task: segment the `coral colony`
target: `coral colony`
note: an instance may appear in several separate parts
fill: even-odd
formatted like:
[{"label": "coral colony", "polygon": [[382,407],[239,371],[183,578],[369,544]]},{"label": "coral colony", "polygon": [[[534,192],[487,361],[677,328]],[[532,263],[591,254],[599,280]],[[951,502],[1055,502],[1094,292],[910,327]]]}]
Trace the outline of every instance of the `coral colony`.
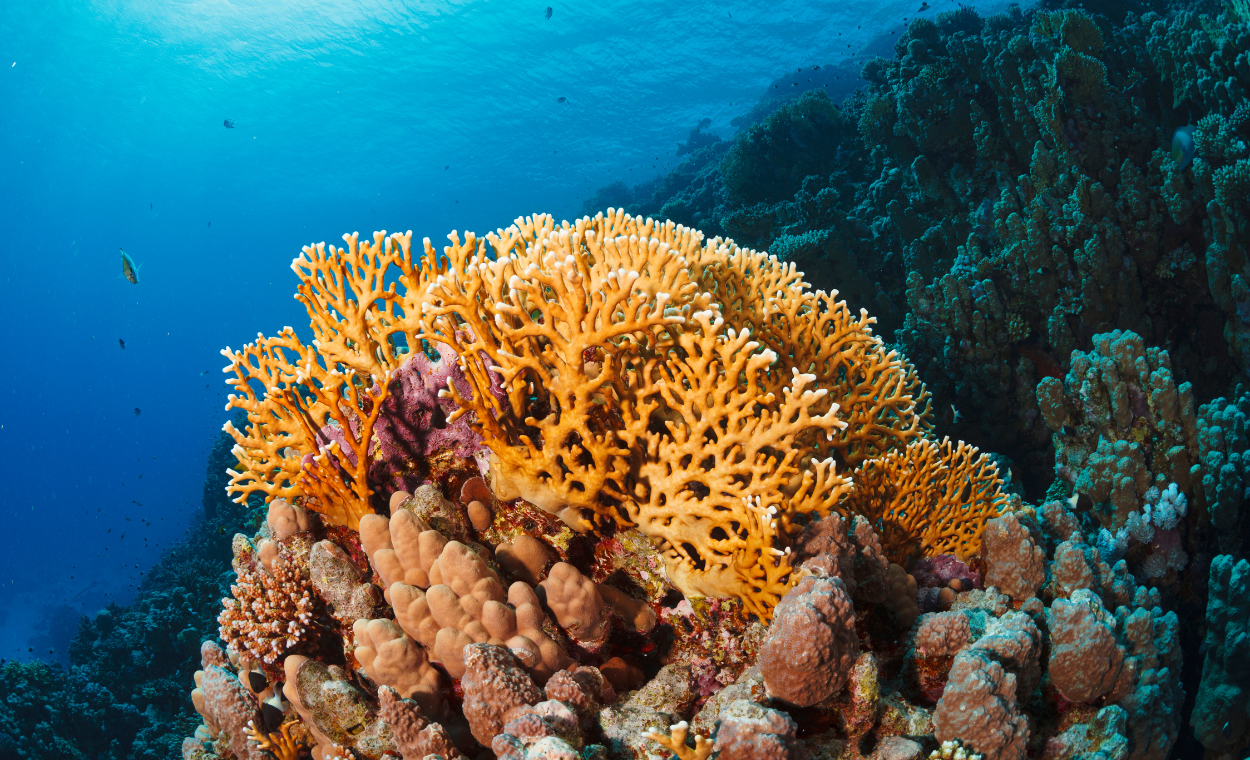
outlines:
[{"label": "coral colony", "polygon": [[[288,327],[224,354],[230,361],[233,458],[226,489],[238,503],[267,505],[233,540],[233,574],[212,635],[184,622],[184,645],[202,644],[190,699],[202,722],[180,746],[184,760],[656,758],[1163,760],[1181,744],[1210,758],[1243,758],[1250,745],[1250,566],[1244,553],[1250,395],[1233,382],[1250,367],[1250,264],[1244,247],[1250,195],[1250,27],[1231,16],[1129,14],[1120,27],[1077,11],[1019,11],[983,19],[967,8],[912,22],[894,57],[866,64],[867,87],[839,107],[811,92],[743,131],[733,144],[703,144],[657,194],[565,222],[537,213],[484,236],[451,234],[441,251],[404,233],[309,246],[292,263],[312,340]],[[85,622],[75,646],[134,659],[148,646],[109,637],[155,624],[101,617]],[[1185,105],[1195,120],[1172,154],[1174,125],[1158,116]]]}]

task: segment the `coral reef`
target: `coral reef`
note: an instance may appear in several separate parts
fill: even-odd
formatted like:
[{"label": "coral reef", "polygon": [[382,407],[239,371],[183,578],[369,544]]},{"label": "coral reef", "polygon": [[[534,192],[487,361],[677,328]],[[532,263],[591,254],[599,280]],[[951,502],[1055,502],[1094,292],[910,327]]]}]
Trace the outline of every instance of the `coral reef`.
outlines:
[{"label": "coral reef", "polygon": [[1242,752],[1250,743],[1250,727],[1247,716],[1247,665],[1250,654],[1250,637],[1246,634],[1250,625],[1250,564],[1245,559],[1235,562],[1230,555],[1220,555],[1211,562],[1210,594],[1207,610],[1206,654],[1202,670],[1202,681],[1192,719],[1193,728],[1198,739],[1207,750],[1231,755]]},{"label": "coral reef", "polygon": [[[1098,336],[1093,359],[1073,355],[1073,371],[1085,378],[1049,390],[1062,475],[1079,466],[1085,497],[1033,506],[1006,490],[994,458],[961,441],[932,439],[926,390],[910,365],[871,334],[872,318],[805,286],[795,267],[695,231],[612,212],[569,224],[535,215],[484,238],[451,236],[445,257],[408,276],[426,294],[390,293],[422,316],[411,343],[444,347],[448,425],[467,419],[490,456],[477,456],[451,436],[408,468],[429,477],[391,486],[388,518],[369,500],[334,502],[309,492],[271,501],[268,519],[255,538],[236,537],[237,570],[261,590],[301,581],[315,598],[291,612],[290,595],[257,596],[240,582],[222,614],[235,621],[243,607],[286,623],[287,637],[239,652],[242,671],[258,673],[282,656],[281,689],[260,678],[250,707],[302,728],[315,758],[430,753],[507,758],[651,757],[658,747],[689,758],[861,756],[874,744],[903,757],[920,753],[919,736],[944,752],[1017,759],[1045,747],[1126,746],[1134,757],[1163,757],[1178,740],[1182,700],[1177,616],[1097,542],[1112,530],[1180,531],[1187,495],[1168,470],[1148,481],[1168,437],[1198,432],[1197,418],[1167,373],[1168,357],[1127,332]],[[1205,414],[1210,461],[1237,447],[1219,428],[1237,418],[1225,409]],[[313,469],[351,447],[349,441],[310,452]],[[1105,478],[1097,468],[1108,444],[1125,448]],[[372,368],[376,389],[393,376],[381,359]],[[335,508],[357,503],[355,529]]]},{"label": "coral reef", "polygon": [[[242,527],[234,542],[236,580],[220,614],[225,652],[205,644],[202,674],[179,673],[204,724],[183,720],[183,757],[205,760],[260,756],[578,758],[1121,757],[1144,760],[1246,749],[1245,682],[1247,442],[1250,313],[1245,252],[1250,31],[1235,16],[1177,12],[1098,17],[1077,9],[1014,8],[986,19],[967,8],[913,20],[892,57],[865,64],[866,87],[840,104],[810,91],[724,142],[693,131],[680,169],[649,188],[603,190],[671,222],[614,210],[564,223],[536,214],[480,238],[470,232],[413,256],[410,233],[306,247],[293,266],[315,340],[305,343],[290,328],[231,352],[234,458],[228,489],[242,503],[268,502],[267,520]],[[13,724],[31,725],[37,700],[79,688],[65,703],[133,730],[151,716],[122,708],[81,674],[5,665],[0,680]],[[1177,127],[1192,127],[1192,161],[1165,151]],[[79,638],[108,640],[102,615]],[[213,631],[190,626],[195,645]]]},{"label": "coral reef", "polygon": [[[817,91],[778,105],[727,143],[694,129],[677,170],[646,188],[605,187],[590,215],[567,223],[536,214],[482,237],[467,233],[413,255],[410,232],[309,247],[292,263],[314,340],[287,329],[226,354],[230,361],[232,470],[217,447],[203,526],[152,575],[132,608],[113,607],[82,623],[67,671],[36,664],[0,666],[0,742],[13,757],[356,758],[953,758],[1237,756],[1246,750],[1247,501],[1250,344],[1248,230],[1250,31],[1236,15],[1011,8],[986,19],[967,8],[914,19],[888,58],[865,63],[866,87],[839,105]],[[1192,136],[1192,157],[1166,152],[1177,131]]]}]

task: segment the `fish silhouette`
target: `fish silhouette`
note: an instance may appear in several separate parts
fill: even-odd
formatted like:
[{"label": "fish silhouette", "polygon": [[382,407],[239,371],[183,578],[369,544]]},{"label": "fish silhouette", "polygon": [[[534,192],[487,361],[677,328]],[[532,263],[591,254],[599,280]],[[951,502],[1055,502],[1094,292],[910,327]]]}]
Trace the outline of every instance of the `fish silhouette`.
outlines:
[{"label": "fish silhouette", "polygon": [[125,350],[126,346],[124,340],[120,338],[118,340],[121,350]]},{"label": "fish silhouette", "polygon": [[133,411],[135,416],[140,416],[141,412],[140,408],[136,407],[135,407]]},{"label": "fish silhouette", "polygon": [[235,124],[233,120],[228,118],[223,121],[224,127],[228,129],[235,129]]},{"label": "fish silhouette", "polygon": [[549,21],[553,14],[553,7],[548,6],[545,11],[544,19]]},{"label": "fish silhouette", "polygon": [[556,99],[558,103],[563,103],[567,102],[567,98],[562,96]]}]

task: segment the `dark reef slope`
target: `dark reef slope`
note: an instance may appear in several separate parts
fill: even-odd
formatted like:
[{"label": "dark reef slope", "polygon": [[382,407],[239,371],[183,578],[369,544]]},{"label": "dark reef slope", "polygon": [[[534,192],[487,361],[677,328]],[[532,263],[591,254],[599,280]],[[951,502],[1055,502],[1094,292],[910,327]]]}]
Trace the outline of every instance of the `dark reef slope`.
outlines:
[{"label": "dark reef slope", "polygon": [[230,564],[230,542],[236,531],[256,529],[248,523],[247,509],[225,498],[226,468],[233,464],[232,440],[223,433],[209,454],[204,494],[205,517],[145,575],[136,598],[129,606],[111,605],[93,618],[82,617],[70,648],[70,669],[37,661],[28,663],[8,662],[0,666],[0,758],[123,760],[163,760],[180,756],[182,739],[201,721],[187,696],[187,685],[200,665],[200,643],[216,636],[219,605],[234,579]]}]

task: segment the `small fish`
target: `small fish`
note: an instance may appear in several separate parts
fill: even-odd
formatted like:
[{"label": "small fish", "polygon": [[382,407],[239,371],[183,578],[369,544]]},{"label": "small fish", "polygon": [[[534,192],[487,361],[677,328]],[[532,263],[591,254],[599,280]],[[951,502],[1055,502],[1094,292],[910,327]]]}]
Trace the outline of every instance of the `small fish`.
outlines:
[{"label": "small fish", "polygon": [[958,424],[963,420],[962,415],[952,403],[941,415],[942,421],[950,425]]},{"label": "small fish", "polygon": [[201,371],[200,375],[203,376],[208,374],[209,370],[206,370],[202,372]]},{"label": "small fish", "polygon": [[700,130],[709,126],[710,126],[712,120],[709,118],[702,118],[698,123],[696,129]]},{"label": "small fish", "polygon": [[140,408],[136,407],[133,411],[134,412],[134,416],[140,416],[141,412]]},{"label": "small fish", "polygon": [[1177,170],[1184,169],[1192,160],[1195,153],[1195,147],[1193,136],[1194,126],[1186,125],[1175,130],[1172,141],[1171,157],[1177,164]]},{"label": "small fish", "polygon": [[211,222],[210,220],[207,224],[208,225],[206,226],[211,228]]},{"label": "small fish", "polygon": [[124,250],[119,247],[119,251],[121,251],[122,265],[122,273],[126,280],[133,284],[138,284],[139,280],[137,275],[138,269],[133,260]]},{"label": "small fish", "polygon": [[122,350],[125,350],[126,346],[126,345],[123,339],[119,338],[118,341],[119,345]]},{"label": "small fish", "polygon": [[1226,721],[1222,728],[1222,732],[1223,736],[1227,739],[1231,738],[1232,734],[1231,723]]},{"label": "small fish", "polygon": [[449,165],[445,165],[445,170],[449,169]]},{"label": "small fish", "polygon": [[567,102],[567,98],[562,96],[556,99],[558,103],[563,103]]},{"label": "small fish", "polygon": [[235,122],[231,119],[226,118],[223,122],[224,127],[228,129],[235,129]]},{"label": "small fish", "polygon": [[727,11],[729,18],[732,19],[732,13]]},{"label": "small fish", "polygon": [[930,5],[926,2],[922,2],[921,6],[920,7],[917,12],[922,12],[929,9]]},{"label": "small fish", "polygon": [[149,206],[151,211],[153,208],[153,204],[150,202]]},{"label": "small fish", "polygon": [[544,20],[550,20],[553,14],[553,8],[549,6],[545,9]]}]

